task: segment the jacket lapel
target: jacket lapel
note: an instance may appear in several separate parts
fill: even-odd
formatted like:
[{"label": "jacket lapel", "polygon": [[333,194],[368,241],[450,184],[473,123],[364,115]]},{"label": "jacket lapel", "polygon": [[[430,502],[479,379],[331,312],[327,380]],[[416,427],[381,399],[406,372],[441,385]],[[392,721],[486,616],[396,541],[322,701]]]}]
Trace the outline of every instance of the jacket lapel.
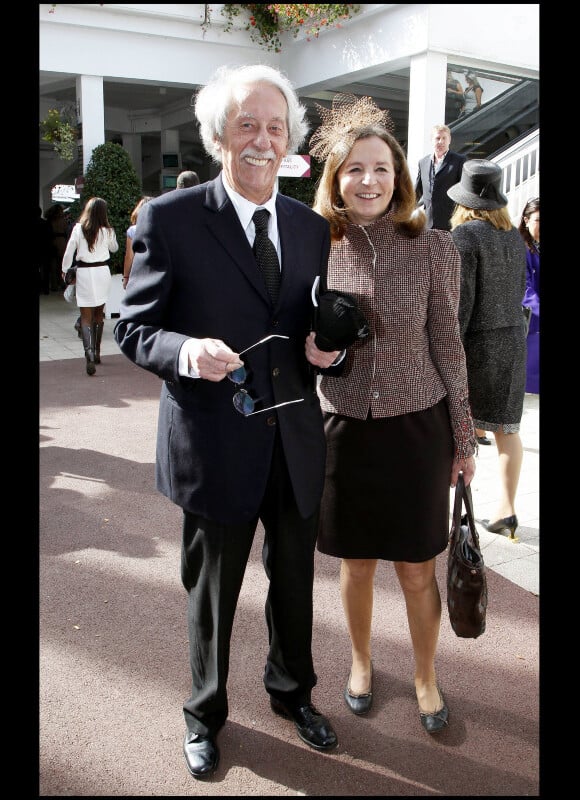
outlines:
[{"label": "jacket lapel", "polygon": [[245,275],[248,281],[266,302],[270,303],[266,287],[253,253],[235,210],[225,190],[220,175],[213,181],[209,182],[207,186],[204,208],[213,213],[209,215],[207,225],[209,233],[215,238],[217,244]]}]

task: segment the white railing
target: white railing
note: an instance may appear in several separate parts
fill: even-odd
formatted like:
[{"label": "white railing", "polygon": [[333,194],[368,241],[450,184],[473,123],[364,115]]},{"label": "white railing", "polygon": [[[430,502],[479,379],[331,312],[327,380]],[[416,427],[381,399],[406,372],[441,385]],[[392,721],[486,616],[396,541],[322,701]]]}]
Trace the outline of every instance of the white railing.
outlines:
[{"label": "white railing", "polygon": [[502,152],[492,160],[501,166],[503,173],[503,190],[508,198],[508,209],[513,223],[518,227],[522,212],[528,200],[535,197],[539,197],[540,170],[539,165],[539,128],[527,136]]}]

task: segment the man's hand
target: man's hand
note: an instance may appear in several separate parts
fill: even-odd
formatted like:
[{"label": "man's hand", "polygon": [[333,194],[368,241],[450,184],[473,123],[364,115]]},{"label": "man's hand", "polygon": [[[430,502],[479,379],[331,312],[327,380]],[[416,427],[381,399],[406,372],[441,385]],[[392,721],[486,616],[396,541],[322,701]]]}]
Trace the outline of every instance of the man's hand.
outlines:
[{"label": "man's hand", "polygon": [[193,367],[201,378],[216,382],[223,380],[229,373],[244,365],[238,354],[233,351],[222,340],[210,338],[199,339],[196,344],[189,352],[189,369]]}]

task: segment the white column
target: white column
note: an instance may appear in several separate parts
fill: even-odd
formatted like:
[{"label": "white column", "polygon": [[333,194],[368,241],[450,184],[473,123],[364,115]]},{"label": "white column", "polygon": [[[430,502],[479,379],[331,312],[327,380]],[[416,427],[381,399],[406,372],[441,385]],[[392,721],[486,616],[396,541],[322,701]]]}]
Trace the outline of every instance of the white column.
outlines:
[{"label": "white column", "polygon": [[[169,191],[174,188],[175,178],[181,170],[181,166],[175,167],[164,167],[163,162],[163,155],[167,153],[176,154],[180,154],[180,135],[178,130],[161,129],[161,161],[160,184],[160,189],[162,192]],[[164,186],[164,176],[171,176],[172,187]],[[181,164],[180,158],[178,163]],[[164,124],[162,119],[162,126]]]},{"label": "white column", "polygon": [[437,124],[444,124],[445,112],[447,57],[441,53],[428,52],[411,58],[410,69],[409,102],[409,120],[407,156],[411,176],[415,181],[418,171],[418,162],[422,157],[431,152],[431,128]]},{"label": "white column", "polygon": [[93,76],[79,75],[76,80],[76,90],[78,107],[77,111],[82,133],[82,173],[84,176],[94,148],[105,143],[104,99],[103,92],[103,76]]},{"label": "white column", "polygon": [[179,131],[166,129],[161,131],[161,153],[170,152],[179,152],[180,142],[180,138]]}]

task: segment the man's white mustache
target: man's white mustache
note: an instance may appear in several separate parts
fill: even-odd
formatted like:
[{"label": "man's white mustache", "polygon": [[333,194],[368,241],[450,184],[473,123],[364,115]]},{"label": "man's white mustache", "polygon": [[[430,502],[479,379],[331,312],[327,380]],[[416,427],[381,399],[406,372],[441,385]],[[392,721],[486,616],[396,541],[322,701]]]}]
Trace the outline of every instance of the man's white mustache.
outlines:
[{"label": "man's white mustache", "polygon": [[262,152],[248,151],[244,151],[241,157],[243,158],[248,157],[258,159],[266,159],[275,160],[276,156],[273,151]]}]

